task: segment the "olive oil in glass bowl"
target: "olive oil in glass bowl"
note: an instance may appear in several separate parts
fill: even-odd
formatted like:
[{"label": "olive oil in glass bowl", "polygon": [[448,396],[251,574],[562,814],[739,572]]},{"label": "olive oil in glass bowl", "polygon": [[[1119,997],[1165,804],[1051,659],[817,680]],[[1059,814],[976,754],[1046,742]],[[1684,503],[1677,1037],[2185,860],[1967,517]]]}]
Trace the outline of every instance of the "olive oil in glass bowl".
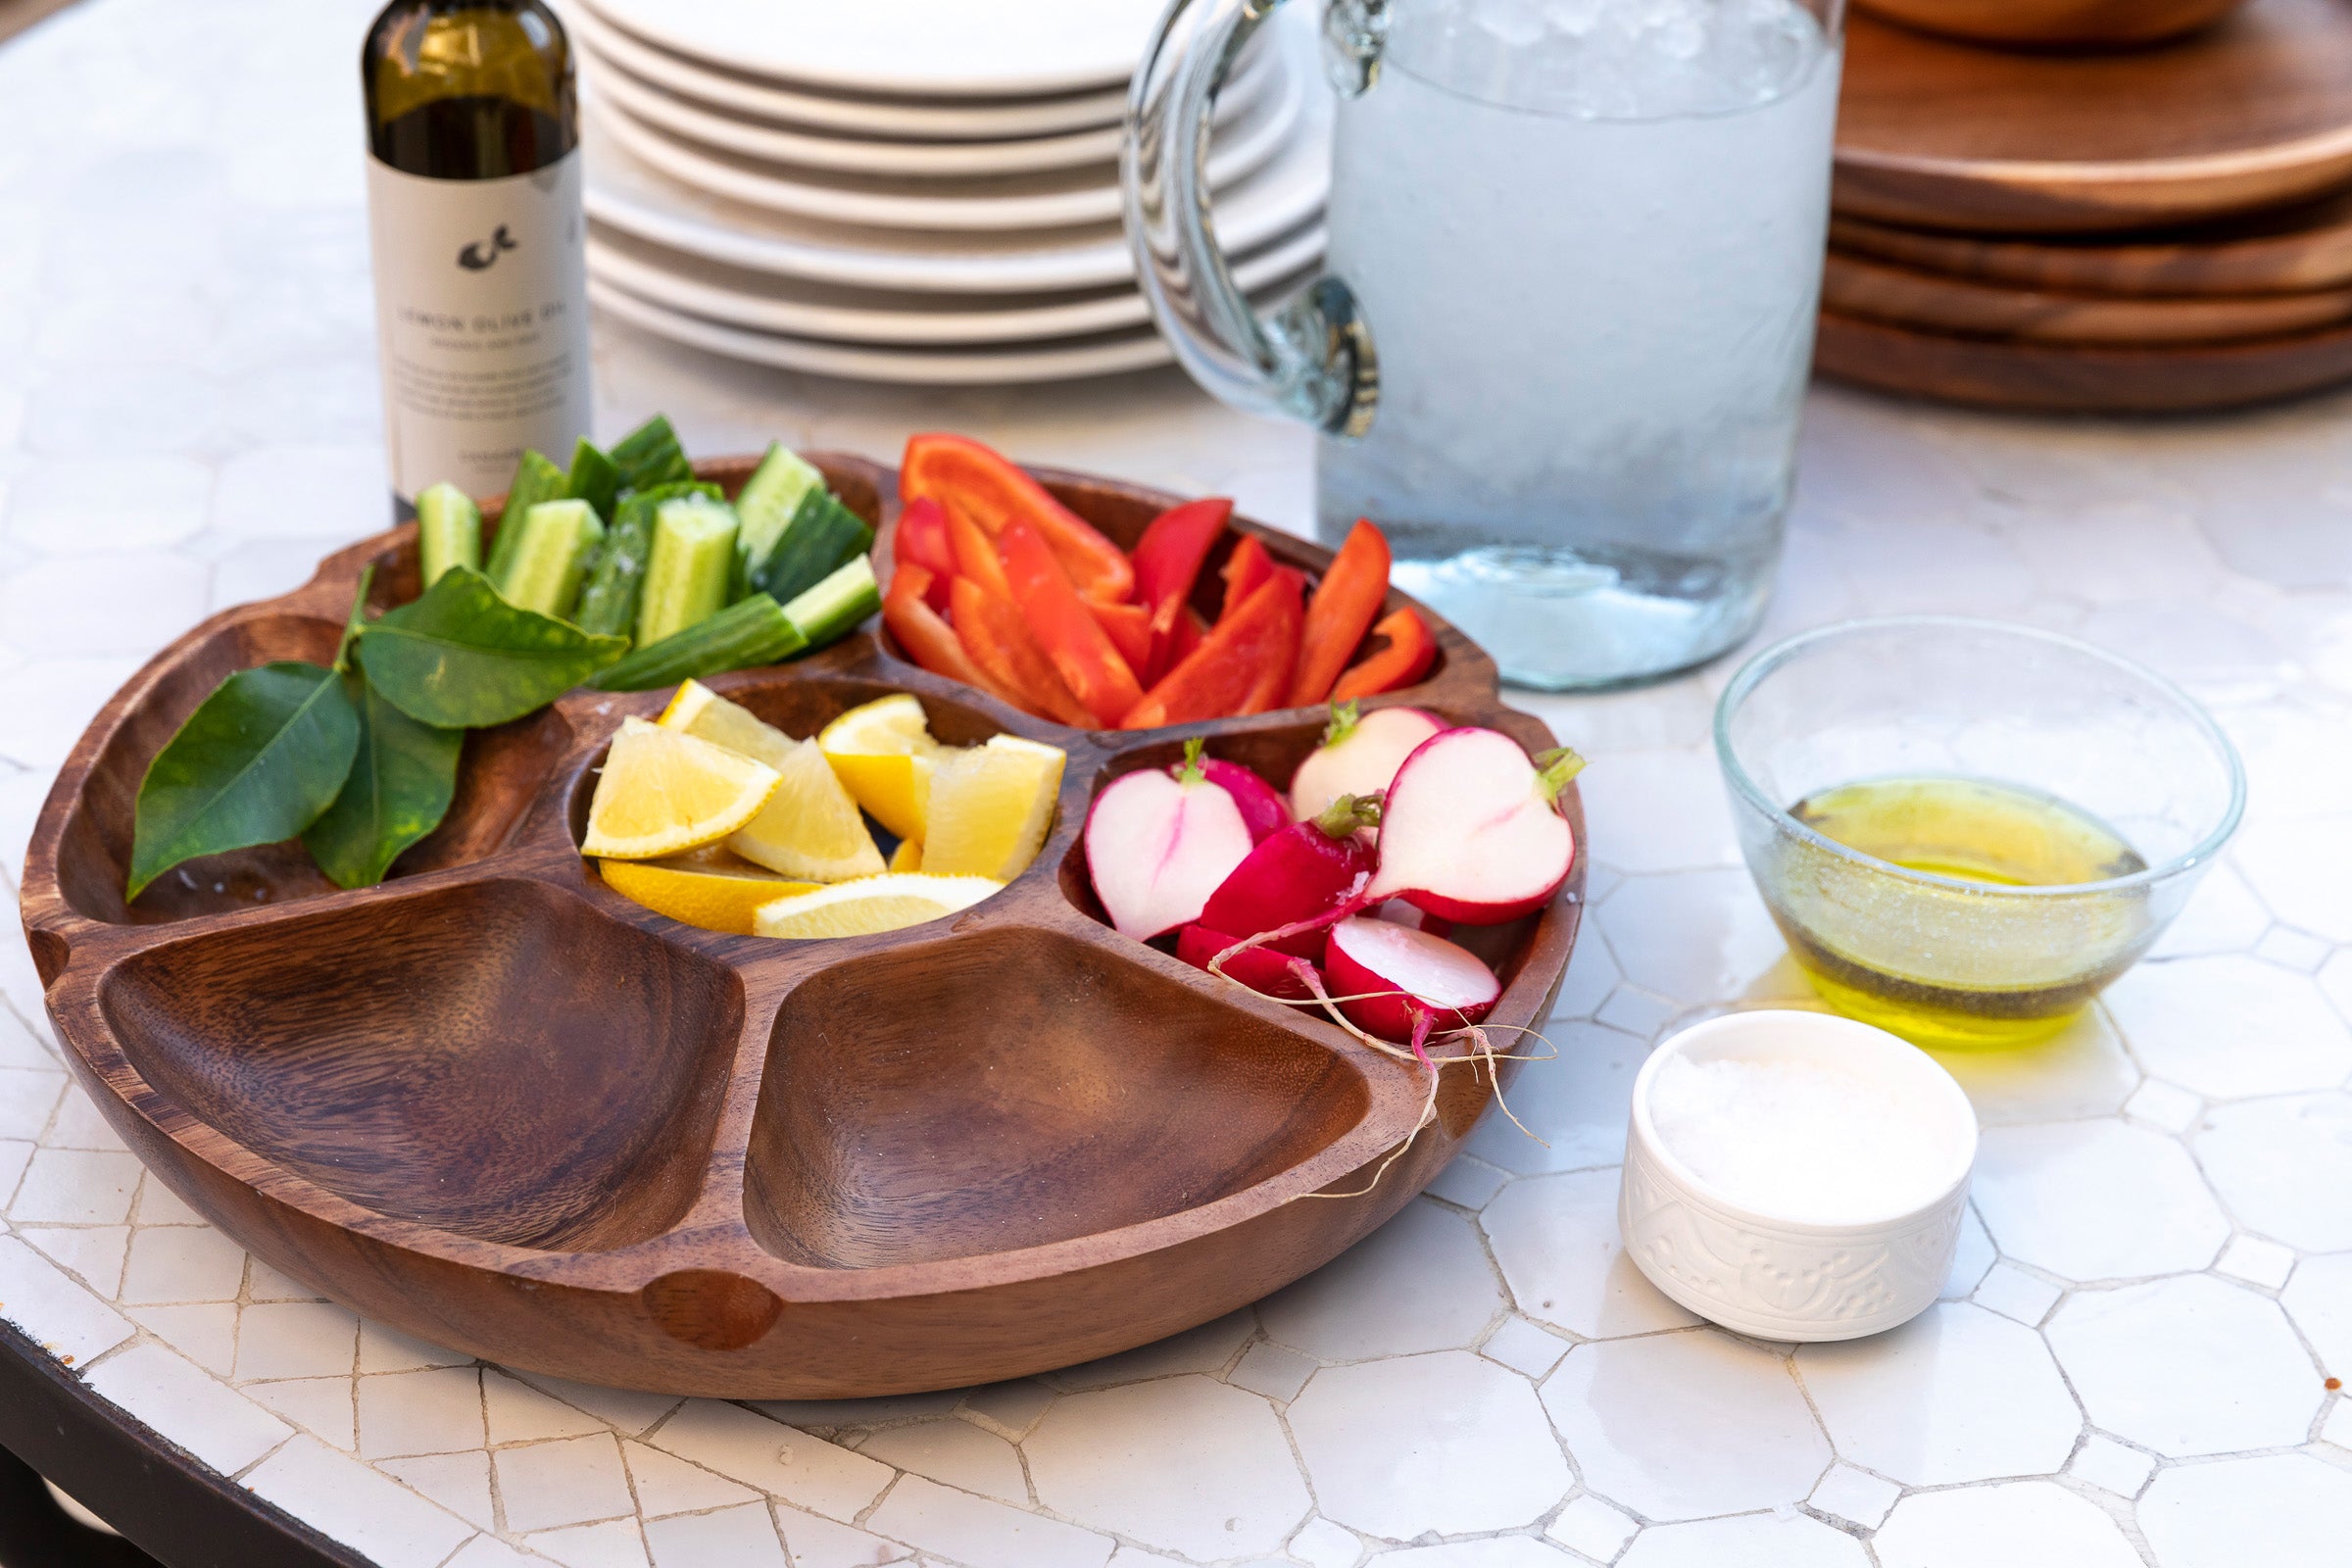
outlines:
[{"label": "olive oil in glass bowl", "polygon": [[2156,674],[2085,644],[2034,628],[1960,617],[1909,616],[1848,622],[1795,637],[1765,651],[1736,675],[1719,704],[1714,734],[1743,852],[1760,893],[1798,963],[1833,1008],[1931,1048],[2028,1044],[2056,1033],[2155,943],[2237,825],[2244,797],[2243,773],[2226,736],[2194,701]]}]

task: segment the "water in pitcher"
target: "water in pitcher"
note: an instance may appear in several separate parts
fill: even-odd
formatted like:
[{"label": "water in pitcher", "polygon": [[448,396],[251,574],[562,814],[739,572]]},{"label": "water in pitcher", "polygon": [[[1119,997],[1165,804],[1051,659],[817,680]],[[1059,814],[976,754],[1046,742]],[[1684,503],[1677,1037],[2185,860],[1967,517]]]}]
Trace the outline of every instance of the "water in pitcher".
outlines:
[{"label": "water in pitcher", "polygon": [[1789,0],[1400,0],[1374,88],[1343,105],[1329,216],[1331,265],[1356,293],[1377,344],[1381,394],[1370,433],[1353,443],[1325,436],[1319,450],[1320,528],[1335,543],[1359,514],[1381,522],[1397,553],[1396,581],[1480,637],[1514,681],[1553,689],[1603,686],[1682,669],[1740,641],[1761,617],[1778,555],[1822,269],[1839,49],[1812,13]]}]

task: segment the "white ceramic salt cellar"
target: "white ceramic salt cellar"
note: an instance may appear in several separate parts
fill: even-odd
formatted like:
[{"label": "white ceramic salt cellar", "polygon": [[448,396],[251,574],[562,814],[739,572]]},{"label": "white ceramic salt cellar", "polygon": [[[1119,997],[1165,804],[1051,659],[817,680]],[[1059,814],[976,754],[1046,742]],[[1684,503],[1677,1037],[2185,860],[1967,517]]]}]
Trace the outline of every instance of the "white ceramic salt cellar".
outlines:
[{"label": "white ceramic salt cellar", "polygon": [[1620,1228],[1632,1259],[1659,1290],[1694,1313],[1739,1333],[1779,1342],[1836,1341],[1877,1334],[1905,1322],[1936,1300],[1954,1261],[1978,1141],[1975,1112],[1955,1080],[1927,1054],[1885,1031],[1826,1012],[1762,1010],[1728,1013],[1689,1028],[1658,1046],[1635,1081],[1619,1208]]}]

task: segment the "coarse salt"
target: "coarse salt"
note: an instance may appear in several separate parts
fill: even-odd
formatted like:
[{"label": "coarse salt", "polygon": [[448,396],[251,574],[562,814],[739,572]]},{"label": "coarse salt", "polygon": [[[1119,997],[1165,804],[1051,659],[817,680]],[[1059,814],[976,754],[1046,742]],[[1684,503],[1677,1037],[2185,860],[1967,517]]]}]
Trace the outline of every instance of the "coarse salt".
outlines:
[{"label": "coarse salt", "polygon": [[1851,1223],[1884,1217],[1928,1203],[1948,1187],[1958,1153],[1949,1127],[1892,1085],[1822,1062],[1766,1056],[1700,1059],[1679,1054],[1664,1063],[1649,1088],[1648,1105],[1652,1126],[1671,1154],[1710,1189],[1740,1206],[1784,1219],[1823,1223]]}]

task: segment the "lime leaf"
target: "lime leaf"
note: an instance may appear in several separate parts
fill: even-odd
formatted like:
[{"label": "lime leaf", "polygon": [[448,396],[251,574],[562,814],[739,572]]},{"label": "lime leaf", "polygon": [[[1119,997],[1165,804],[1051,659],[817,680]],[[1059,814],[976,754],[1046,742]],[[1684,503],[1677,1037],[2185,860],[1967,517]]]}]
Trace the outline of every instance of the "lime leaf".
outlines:
[{"label": "lime leaf", "polygon": [[587,634],[567,622],[514,607],[501,598],[482,573],[458,564],[447,570],[422,596],[368,623],[360,635],[357,658],[372,688],[413,719],[437,728],[482,727],[506,722],[535,710],[616,661],[628,648],[627,638]]},{"label": "lime leaf", "polygon": [[189,858],[293,838],[311,825],[336,798],[352,765],[359,742],[359,720],[340,678],[324,666],[285,661],[233,673],[210,694],[149,764],[136,801],[132,858],[125,898],[134,900],[158,875]]},{"label": "lime leaf", "polygon": [[394,707],[355,672],[345,677],[345,688],[360,718],[359,747],[349,774],[331,806],[302,835],[317,864],[342,889],[379,884],[395,858],[438,826],[453,801],[464,731],[423,725]]}]

